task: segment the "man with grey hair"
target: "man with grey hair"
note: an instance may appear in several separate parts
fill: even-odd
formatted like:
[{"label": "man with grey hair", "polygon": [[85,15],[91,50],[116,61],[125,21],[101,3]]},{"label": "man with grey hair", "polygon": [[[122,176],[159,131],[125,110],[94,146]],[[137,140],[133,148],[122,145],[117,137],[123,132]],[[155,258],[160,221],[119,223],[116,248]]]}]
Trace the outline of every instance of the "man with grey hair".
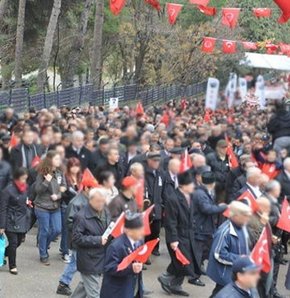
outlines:
[{"label": "man with grey hair", "polygon": [[77,287],[71,297],[79,297],[96,298],[100,297],[100,292],[106,247],[107,237],[103,235],[105,232],[111,221],[111,217],[109,212],[106,208],[106,194],[102,189],[94,188],[89,191],[89,203],[75,215],[73,230],[73,242],[76,247],[77,255],[77,270],[80,272],[82,280]]},{"label": "man with grey hair", "polygon": [[209,261],[207,269],[207,274],[216,284],[211,297],[214,297],[223,287],[231,282],[232,274],[232,266],[234,261],[241,255],[249,255],[248,236],[246,226],[250,219],[252,214],[251,208],[247,205],[238,201],[233,201],[229,206],[229,219],[226,221],[219,227],[214,236],[212,246],[209,257]]},{"label": "man with grey hair", "polygon": [[81,164],[82,170],[88,168],[92,171],[94,168],[94,164],[92,158],[92,154],[84,145],[84,133],[78,130],[72,133],[72,142],[70,146],[66,148],[66,158],[68,159],[73,157],[79,159],[79,160]]}]

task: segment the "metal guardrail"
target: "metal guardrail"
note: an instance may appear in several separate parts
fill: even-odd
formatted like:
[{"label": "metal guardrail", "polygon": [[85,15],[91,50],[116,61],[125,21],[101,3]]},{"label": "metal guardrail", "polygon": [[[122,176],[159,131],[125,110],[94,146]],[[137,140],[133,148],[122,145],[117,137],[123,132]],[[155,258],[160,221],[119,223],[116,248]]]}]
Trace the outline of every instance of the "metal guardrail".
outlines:
[{"label": "metal guardrail", "polygon": [[144,106],[148,106],[158,102],[166,102],[175,99],[179,99],[183,97],[192,97],[204,93],[206,89],[206,82],[202,82],[187,86],[177,85],[164,85],[142,88],[136,85],[129,85],[117,87],[110,89],[94,90],[93,86],[89,84],[78,87],[71,88],[60,90],[55,92],[43,93],[32,95],[29,93],[28,88],[18,88],[0,92],[0,111],[11,105],[18,113],[27,111],[31,106],[38,110],[55,106],[59,107],[63,105],[74,106],[79,106],[87,103],[91,103],[94,105],[104,105],[113,97],[119,97],[119,105],[126,105],[138,100],[142,101]]}]

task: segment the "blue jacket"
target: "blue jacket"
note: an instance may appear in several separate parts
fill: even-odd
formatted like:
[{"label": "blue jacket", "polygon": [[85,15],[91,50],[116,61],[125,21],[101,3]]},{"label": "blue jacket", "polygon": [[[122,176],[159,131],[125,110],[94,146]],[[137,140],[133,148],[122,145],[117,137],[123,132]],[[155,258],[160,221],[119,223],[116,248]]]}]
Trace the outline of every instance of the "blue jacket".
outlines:
[{"label": "blue jacket", "polygon": [[244,242],[246,243],[246,247],[243,250],[241,247],[241,243],[236,230],[234,226],[231,221],[227,220],[218,229],[214,236],[212,247],[210,252],[209,261],[207,269],[207,275],[215,282],[220,285],[224,286],[232,281],[232,265],[235,260],[241,255],[249,255],[248,239],[248,235],[245,227],[242,228],[242,232],[244,236]]},{"label": "blue jacket", "polygon": [[215,218],[217,214],[219,214],[223,212],[227,209],[226,205],[222,206],[218,206],[215,202],[215,198],[211,195],[209,193],[205,187],[201,186],[194,192],[193,197],[193,204],[195,224],[196,225],[195,234],[195,238],[198,240],[206,240],[210,237],[211,238],[216,230]]},{"label": "blue jacket", "polygon": [[126,269],[117,272],[117,268],[121,261],[133,251],[133,248],[129,240],[125,234],[123,234],[117,238],[111,243],[107,249],[106,253],[104,270],[104,274],[100,298],[134,298],[134,294],[135,288],[137,284],[140,291],[136,297],[143,298],[142,277],[142,273],[135,274],[132,269],[132,265],[129,265]]},{"label": "blue jacket", "polygon": [[220,291],[218,293],[214,298],[224,298],[228,297],[233,298],[250,298],[254,297],[252,294],[252,292],[247,292],[241,289],[233,282],[229,284]]}]

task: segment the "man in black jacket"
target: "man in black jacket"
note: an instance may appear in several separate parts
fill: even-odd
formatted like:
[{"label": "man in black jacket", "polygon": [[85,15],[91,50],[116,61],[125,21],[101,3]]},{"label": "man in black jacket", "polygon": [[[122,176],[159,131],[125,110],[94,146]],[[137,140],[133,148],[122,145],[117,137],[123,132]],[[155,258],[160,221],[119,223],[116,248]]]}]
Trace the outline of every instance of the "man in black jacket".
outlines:
[{"label": "man in black jacket", "polygon": [[[201,267],[203,261],[208,258],[210,248],[212,243],[213,235],[216,230],[217,215],[222,213],[227,209],[227,205],[223,203],[216,205],[215,200],[215,177],[214,173],[210,172],[206,172],[202,174],[202,185],[198,188],[196,190],[193,195],[193,200],[194,218],[196,225],[195,235],[196,245],[196,257],[198,265]],[[201,283],[197,285],[205,285]],[[191,282],[196,283],[194,280]]]},{"label": "man in black jacket", "polygon": [[[199,281],[200,271],[196,259],[195,253],[196,249],[194,231],[195,233],[194,209],[192,199],[192,194],[194,190],[193,178],[189,171],[178,175],[178,179],[179,187],[166,202],[165,209],[165,215],[164,222],[167,247],[171,260],[166,272],[159,276],[158,280],[161,284],[162,289],[169,294],[173,294],[185,296],[190,296],[187,292],[183,291],[182,286],[185,276],[189,276],[197,283]],[[178,248],[191,264],[184,266],[178,260],[176,256],[176,251]]]},{"label": "man in black jacket", "polygon": [[72,144],[67,148],[66,149],[66,157],[67,159],[73,157],[79,159],[81,164],[82,170],[84,170],[88,167],[91,171],[93,168],[92,155],[90,151],[84,146],[84,136],[83,132],[79,131],[74,131],[72,135]]},{"label": "man in black jacket", "polygon": [[283,202],[284,197],[287,197],[288,201],[290,201],[290,157],[288,157],[284,160],[283,165],[283,171],[277,176],[276,180],[280,182],[281,186],[281,194],[279,199],[281,204],[282,200]]},{"label": "man in black jacket", "polygon": [[92,153],[93,165],[94,168],[99,168],[103,166],[106,162],[107,158],[107,154],[110,147],[109,143],[109,139],[106,137],[101,137],[98,142],[98,149],[94,152]]},{"label": "man in black jacket", "polygon": [[77,269],[81,274],[82,280],[77,287],[71,297],[100,297],[101,279],[104,267],[104,262],[107,239],[107,237],[103,235],[110,223],[111,219],[109,212],[105,207],[106,201],[106,196],[101,189],[92,189],[89,194],[89,204],[77,213],[75,219],[73,229],[73,242],[77,249]]}]

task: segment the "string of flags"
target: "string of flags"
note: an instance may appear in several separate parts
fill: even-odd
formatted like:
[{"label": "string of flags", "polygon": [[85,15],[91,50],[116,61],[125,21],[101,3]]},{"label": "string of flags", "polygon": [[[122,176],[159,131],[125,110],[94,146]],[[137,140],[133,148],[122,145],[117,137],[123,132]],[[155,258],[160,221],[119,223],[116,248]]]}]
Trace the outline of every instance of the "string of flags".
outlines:
[{"label": "string of flags", "polygon": [[[222,8],[222,24],[232,29],[237,26],[240,14],[245,8]],[[208,16],[214,16],[218,13],[218,8],[209,6],[210,0],[189,0],[189,3],[194,5],[200,12]],[[175,24],[178,16],[183,8],[183,4],[171,3],[166,3],[166,9],[168,21],[171,25]],[[282,13],[278,21],[280,23],[286,23],[290,18],[290,0],[273,0],[280,9]],[[261,8],[251,8],[253,15],[258,18],[268,18],[272,16],[273,8],[263,7]],[[110,10],[114,15],[118,15],[122,10],[126,3],[126,0],[110,0]],[[161,11],[161,6],[158,0],[143,0],[150,6],[158,11]]]},{"label": "string of flags", "polygon": [[[269,54],[281,54],[286,55],[290,57],[290,44],[281,43],[277,44],[275,44],[271,42],[264,43],[245,41],[241,41],[229,40],[221,39],[222,45],[222,52],[226,54],[233,54],[237,52],[237,44],[241,44],[244,50],[251,51],[256,51],[262,49],[266,49],[266,53]],[[203,40],[201,50],[206,53],[213,53],[216,47],[216,44],[219,39],[211,37],[204,37]]]}]

